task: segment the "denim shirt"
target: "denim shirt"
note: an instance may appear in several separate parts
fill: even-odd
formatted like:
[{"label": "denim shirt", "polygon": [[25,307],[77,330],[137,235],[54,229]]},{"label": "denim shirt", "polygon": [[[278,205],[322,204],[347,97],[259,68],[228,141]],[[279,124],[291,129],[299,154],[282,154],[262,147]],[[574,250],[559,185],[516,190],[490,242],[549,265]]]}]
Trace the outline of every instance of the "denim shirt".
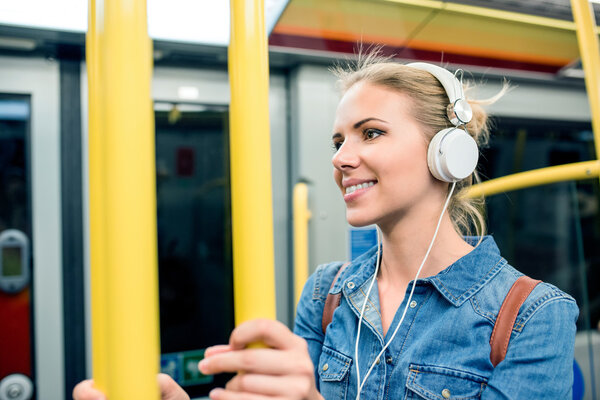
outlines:
[{"label": "denim shirt", "polygon": [[[574,299],[550,284],[540,283],[524,302],[516,319],[505,359],[494,368],[490,360],[490,338],[497,314],[506,295],[515,280],[522,275],[502,258],[493,239],[487,236],[472,251],[435,276],[417,280],[413,297],[402,325],[381,359],[376,363],[361,392],[361,399],[570,399],[572,395],[575,324],[579,311]],[[375,270],[376,251],[374,247],[347,266],[330,289],[335,275],[343,263],[339,262],[321,265],[307,281],[298,306],[294,332],[305,339],[314,365],[317,387],[325,399],[356,399],[357,385],[354,351],[360,311]],[[377,284],[372,289],[363,318],[359,344],[359,361],[361,380],[395,329],[402,314],[412,286],[411,282],[384,339],[381,320]],[[342,297],[324,336],[321,326],[324,304],[327,293],[341,293]],[[477,239],[467,238],[473,246]]]}]

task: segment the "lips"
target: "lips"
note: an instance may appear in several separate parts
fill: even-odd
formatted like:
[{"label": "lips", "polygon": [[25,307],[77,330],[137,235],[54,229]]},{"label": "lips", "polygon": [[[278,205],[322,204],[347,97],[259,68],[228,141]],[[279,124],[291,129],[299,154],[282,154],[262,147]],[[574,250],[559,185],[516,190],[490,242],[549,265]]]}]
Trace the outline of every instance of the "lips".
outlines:
[{"label": "lips", "polygon": [[370,190],[373,186],[377,184],[377,180],[366,180],[350,179],[342,182],[344,197],[344,201],[349,202],[354,200],[358,197]]},{"label": "lips", "polygon": [[367,182],[360,184],[358,184],[346,187],[345,190],[345,194],[350,194],[356,191],[356,190],[363,189],[373,186],[376,182],[372,181],[368,182]]}]

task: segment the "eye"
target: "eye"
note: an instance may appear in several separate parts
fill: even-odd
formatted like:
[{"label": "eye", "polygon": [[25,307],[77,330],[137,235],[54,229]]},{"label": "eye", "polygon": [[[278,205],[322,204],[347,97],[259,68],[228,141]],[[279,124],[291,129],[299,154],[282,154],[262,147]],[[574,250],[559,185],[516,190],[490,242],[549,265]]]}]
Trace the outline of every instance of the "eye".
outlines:
[{"label": "eye", "polygon": [[343,140],[337,140],[332,143],[332,147],[335,153],[336,152],[339,150],[343,143]]},{"label": "eye", "polygon": [[384,132],[380,130],[372,128],[368,128],[363,131],[363,133],[364,137],[368,140],[372,140],[384,134]]}]

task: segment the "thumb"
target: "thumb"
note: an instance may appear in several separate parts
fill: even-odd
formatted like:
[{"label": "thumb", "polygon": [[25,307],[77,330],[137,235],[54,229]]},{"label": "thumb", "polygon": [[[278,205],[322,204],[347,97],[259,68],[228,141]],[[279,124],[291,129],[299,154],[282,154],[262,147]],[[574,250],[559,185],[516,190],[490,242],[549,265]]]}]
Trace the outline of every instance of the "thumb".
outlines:
[{"label": "thumb", "polygon": [[168,374],[161,373],[157,376],[161,394],[161,400],[190,400],[190,398],[187,394]]},{"label": "thumb", "polygon": [[81,382],[77,384],[73,390],[73,400],[106,400],[105,396],[102,392],[97,389],[93,387],[93,380],[89,379]]}]

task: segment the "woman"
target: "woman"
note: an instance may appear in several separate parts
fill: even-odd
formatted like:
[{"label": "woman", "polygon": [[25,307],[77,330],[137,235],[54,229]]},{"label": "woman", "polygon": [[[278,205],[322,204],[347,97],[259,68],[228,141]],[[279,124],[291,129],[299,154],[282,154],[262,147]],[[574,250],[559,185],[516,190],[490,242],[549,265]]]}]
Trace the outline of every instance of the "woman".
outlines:
[{"label": "woman", "polygon": [[[209,396],[215,400],[281,398],[312,399],[413,399],[569,398],[571,394],[574,336],[578,310],[574,299],[545,282],[536,286],[520,308],[504,360],[496,366],[490,361],[490,337],[504,297],[521,274],[504,261],[491,237],[465,237],[470,226],[475,226],[480,236],[484,228],[483,219],[472,202],[459,194],[471,184],[473,175],[456,176],[436,159],[443,150],[427,151],[430,142],[439,147],[454,141],[453,134],[467,136],[464,131],[457,132],[453,125],[463,128],[481,145],[487,136],[486,113],[472,102],[472,119],[462,93],[462,86],[450,73],[425,64],[402,65],[377,59],[371,55],[355,69],[338,70],[343,92],[333,128],[334,178],[346,203],[348,223],[357,227],[376,223],[382,234],[381,244],[344,267],[340,262],[319,266],[307,283],[298,306],[294,334],[277,321],[252,320],[234,329],[229,345],[210,348],[198,368],[205,374],[240,371],[224,389],[215,389]],[[329,294],[340,294],[342,298],[324,332],[322,325],[324,308]],[[469,150],[463,154],[443,155],[457,162],[469,164],[474,154]],[[269,348],[245,348],[253,342],[264,342]]]}]

